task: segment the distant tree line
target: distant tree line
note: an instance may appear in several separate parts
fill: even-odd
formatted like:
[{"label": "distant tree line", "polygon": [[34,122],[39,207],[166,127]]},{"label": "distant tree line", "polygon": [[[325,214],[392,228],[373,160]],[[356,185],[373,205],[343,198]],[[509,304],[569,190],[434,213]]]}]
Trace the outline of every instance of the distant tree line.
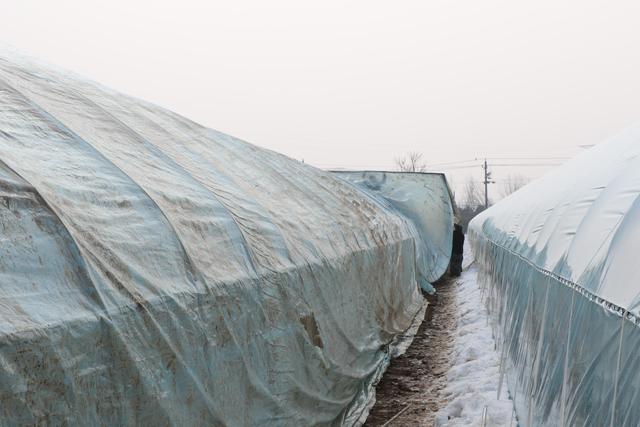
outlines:
[{"label": "distant tree line", "polygon": [[458,221],[463,228],[463,229],[466,234],[469,222],[478,214],[485,210],[483,190],[480,183],[469,177],[464,184],[460,198],[453,196],[456,200]]},{"label": "distant tree line", "polygon": [[[456,197],[456,201],[458,208],[458,219],[466,234],[469,222],[477,215],[486,209],[485,205],[483,183],[478,181],[473,180],[470,176],[465,183],[460,200]],[[501,191],[503,197],[507,197],[529,183],[529,178],[519,174],[510,174],[503,180]],[[489,206],[493,203],[489,200]]]},{"label": "distant tree line", "polygon": [[[484,190],[482,182],[469,177],[466,181],[459,197],[452,188],[454,201],[457,207],[457,219],[466,233],[470,221],[477,215],[485,210]],[[396,168],[400,171],[405,172],[427,172],[428,168],[427,164],[423,159],[422,153],[413,151],[395,159]],[[505,198],[530,182],[528,178],[520,174],[509,174],[502,182],[500,194]]]},{"label": "distant tree line", "polygon": [[395,163],[398,170],[402,172],[427,172],[427,167],[426,163],[422,159],[422,153],[416,152],[410,152],[403,156],[395,159]]}]

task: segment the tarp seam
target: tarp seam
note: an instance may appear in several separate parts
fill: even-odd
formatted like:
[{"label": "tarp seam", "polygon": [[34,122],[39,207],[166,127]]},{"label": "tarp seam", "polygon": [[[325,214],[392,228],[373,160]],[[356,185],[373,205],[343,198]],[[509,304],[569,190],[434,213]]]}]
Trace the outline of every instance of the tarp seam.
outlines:
[{"label": "tarp seam", "polygon": [[620,317],[624,317],[632,322],[636,326],[640,326],[640,317],[633,313],[628,312],[626,309],[591,292],[580,285],[574,282],[548,270],[539,266],[525,257],[512,250],[505,247],[499,244],[487,237],[483,235],[482,238],[498,248],[518,258],[533,268],[540,273],[545,275],[553,279],[557,282],[566,286],[581,294],[589,300],[598,304],[605,308],[612,313]]}]

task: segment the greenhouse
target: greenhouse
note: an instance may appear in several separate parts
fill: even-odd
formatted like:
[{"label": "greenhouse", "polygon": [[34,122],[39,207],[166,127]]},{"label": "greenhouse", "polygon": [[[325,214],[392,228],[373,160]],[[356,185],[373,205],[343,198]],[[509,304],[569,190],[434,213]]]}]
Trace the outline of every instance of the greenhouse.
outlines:
[{"label": "greenhouse", "polygon": [[418,285],[426,289],[446,271],[450,254],[453,207],[444,176],[424,174],[374,176],[391,184],[378,191],[199,125],[176,114],[11,52],[0,51],[0,401],[0,419],[10,425],[358,425],[372,401],[372,386],[402,343],[403,334],[424,316],[425,304]]},{"label": "greenhouse", "polygon": [[558,425],[624,426],[637,424],[640,419],[640,360],[637,355],[640,344],[640,270],[635,266],[640,230],[640,126],[636,126],[586,151],[560,168],[527,186],[472,220],[470,230],[486,304],[494,322],[494,330],[502,355],[502,365],[511,396],[515,403],[521,426]]}]

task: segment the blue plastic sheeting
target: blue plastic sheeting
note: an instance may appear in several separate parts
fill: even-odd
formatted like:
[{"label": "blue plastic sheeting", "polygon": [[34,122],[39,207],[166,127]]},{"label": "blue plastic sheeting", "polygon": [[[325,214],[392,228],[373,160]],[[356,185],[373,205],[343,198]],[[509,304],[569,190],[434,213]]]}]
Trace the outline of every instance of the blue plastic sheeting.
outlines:
[{"label": "blue plastic sheeting", "polygon": [[544,425],[635,426],[640,419],[640,360],[637,356],[640,345],[640,270],[635,262],[640,247],[640,126],[636,126],[589,150],[553,172],[527,186],[475,218],[470,225],[470,235],[479,265],[481,282],[503,351],[509,386],[517,408],[520,426]]},{"label": "blue plastic sheeting", "polygon": [[425,292],[433,293],[434,289],[430,284],[441,278],[447,270],[450,262],[452,246],[453,220],[454,215],[451,194],[444,175],[431,173],[362,171],[334,171],[336,175],[360,188],[371,197],[376,199],[388,209],[397,211],[399,216],[407,219],[408,226],[415,229],[415,234],[420,237],[416,241],[416,268],[420,285]]},{"label": "blue plastic sheeting", "polygon": [[424,312],[424,301],[416,284],[418,277],[437,277],[415,261],[422,239],[412,222],[381,202],[326,172],[203,127],[173,113],[7,51],[0,51],[0,402],[0,421],[7,425],[333,425],[358,423],[372,399],[371,386],[387,365],[392,345]]}]

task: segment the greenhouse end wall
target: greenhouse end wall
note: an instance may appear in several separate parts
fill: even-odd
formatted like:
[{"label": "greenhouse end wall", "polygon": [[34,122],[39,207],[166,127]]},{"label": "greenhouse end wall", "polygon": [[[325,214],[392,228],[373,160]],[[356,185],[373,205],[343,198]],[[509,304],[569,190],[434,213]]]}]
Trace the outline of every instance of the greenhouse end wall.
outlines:
[{"label": "greenhouse end wall", "polygon": [[447,272],[451,256],[454,213],[453,200],[445,176],[438,173],[372,171],[333,171],[332,173],[351,184],[390,209],[396,211],[399,216],[405,219],[416,235],[416,266],[418,274],[418,280],[423,290],[430,293],[435,292],[431,284],[437,281]]}]

